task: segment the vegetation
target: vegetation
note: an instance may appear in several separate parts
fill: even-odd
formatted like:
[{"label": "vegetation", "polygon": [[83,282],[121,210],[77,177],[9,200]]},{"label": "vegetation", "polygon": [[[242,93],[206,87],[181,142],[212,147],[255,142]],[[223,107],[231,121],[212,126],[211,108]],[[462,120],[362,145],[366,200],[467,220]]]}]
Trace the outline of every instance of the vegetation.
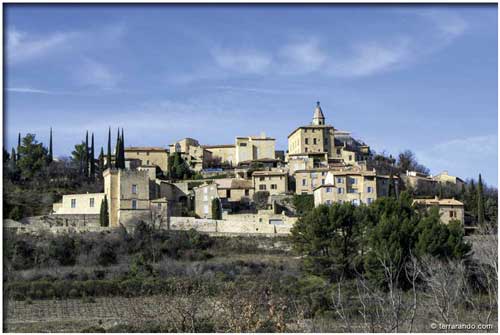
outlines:
[{"label": "vegetation", "polygon": [[222,218],[222,208],[221,203],[219,198],[215,198],[212,200],[211,207],[212,219],[217,220],[221,220]]}]

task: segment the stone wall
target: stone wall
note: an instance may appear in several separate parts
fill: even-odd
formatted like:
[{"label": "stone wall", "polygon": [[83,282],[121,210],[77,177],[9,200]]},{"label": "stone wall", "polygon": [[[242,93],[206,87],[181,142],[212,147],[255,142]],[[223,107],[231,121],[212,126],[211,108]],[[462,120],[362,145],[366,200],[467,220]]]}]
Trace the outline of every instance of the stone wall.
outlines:
[{"label": "stone wall", "polygon": [[52,214],[48,215],[29,217],[23,218],[21,221],[22,224],[40,227],[52,228],[53,227],[100,227],[99,218],[99,214]]}]

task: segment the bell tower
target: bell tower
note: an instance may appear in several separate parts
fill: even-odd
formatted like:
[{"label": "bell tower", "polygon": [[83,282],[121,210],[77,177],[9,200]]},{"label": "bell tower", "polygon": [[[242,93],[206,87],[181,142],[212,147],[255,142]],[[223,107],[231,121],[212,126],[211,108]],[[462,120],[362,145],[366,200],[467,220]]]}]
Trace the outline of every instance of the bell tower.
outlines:
[{"label": "bell tower", "polygon": [[317,103],[316,107],[314,111],[312,125],[324,125],[325,123],[325,118],[323,114],[322,110],[320,106],[320,102],[318,100]]}]

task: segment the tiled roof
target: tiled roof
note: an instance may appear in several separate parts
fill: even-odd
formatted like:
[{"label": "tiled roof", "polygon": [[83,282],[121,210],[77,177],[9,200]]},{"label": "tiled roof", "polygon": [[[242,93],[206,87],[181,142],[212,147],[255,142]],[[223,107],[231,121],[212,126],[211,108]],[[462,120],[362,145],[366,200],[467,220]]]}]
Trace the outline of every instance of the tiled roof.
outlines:
[{"label": "tiled roof", "polygon": [[228,144],[224,145],[205,145],[201,147],[207,149],[216,148],[224,148],[235,147],[235,145],[233,144]]},{"label": "tiled roof", "polygon": [[157,151],[166,152],[167,150],[166,148],[158,147],[127,147],[126,146],[125,151]]},{"label": "tiled roof", "polygon": [[274,176],[285,175],[288,173],[284,171],[255,171],[254,173],[253,171],[253,176]]},{"label": "tiled roof", "polygon": [[463,203],[455,199],[442,199],[434,198],[432,199],[414,199],[413,204],[417,203],[418,204],[422,204],[428,206],[463,206]]}]

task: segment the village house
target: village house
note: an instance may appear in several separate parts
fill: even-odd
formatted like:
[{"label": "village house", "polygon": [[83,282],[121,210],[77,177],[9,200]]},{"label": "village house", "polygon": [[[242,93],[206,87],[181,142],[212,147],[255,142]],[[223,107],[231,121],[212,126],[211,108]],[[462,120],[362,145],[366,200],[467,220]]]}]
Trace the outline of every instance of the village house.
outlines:
[{"label": "village house", "polygon": [[267,191],[271,195],[283,194],[288,192],[288,174],[286,171],[278,170],[273,170],[269,171],[255,171],[252,175],[252,179],[253,185],[255,192],[262,191]]},{"label": "village house", "polygon": [[406,171],[406,174],[400,176],[401,177],[406,186],[417,190],[420,189],[429,189],[435,186],[438,182],[434,179],[427,175],[416,171]]},{"label": "village house", "polygon": [[204,167],[204,163],[212,158],[212,152],[201,146],[197,140],[190,138],[185,138],[172,144],[169,147],[170,154],[176,153],[180,153],[183,159],[194,172],[200,172]]},{"label": "village house", "polygon": [[460,190],[465,183],[461,178],[455,176],[449,175],[448,171],[444,171],[436,175],[431,177],[431,178],[439,183],[444,184],[450,184],[455,185]]},{"label": "village house", "polygon": [[461,202],[453,198],[451,199],[440,199],[436,196],[435,198],[431,199],[414,199],[413,204],[418,206],[422,206],[427,209],[434,207],[438,207],[441,220],[444,224],[448,224],[452,221],[459,221],[463,226],[464,222],[464,204]]},{"label": "village house", "polygon": [[160,147],[125,147],[125,159],[137,159],[141,161],[141,166],[156,166],[160,169],[165,173],[168,172],[168,153],[167,149]]}]

